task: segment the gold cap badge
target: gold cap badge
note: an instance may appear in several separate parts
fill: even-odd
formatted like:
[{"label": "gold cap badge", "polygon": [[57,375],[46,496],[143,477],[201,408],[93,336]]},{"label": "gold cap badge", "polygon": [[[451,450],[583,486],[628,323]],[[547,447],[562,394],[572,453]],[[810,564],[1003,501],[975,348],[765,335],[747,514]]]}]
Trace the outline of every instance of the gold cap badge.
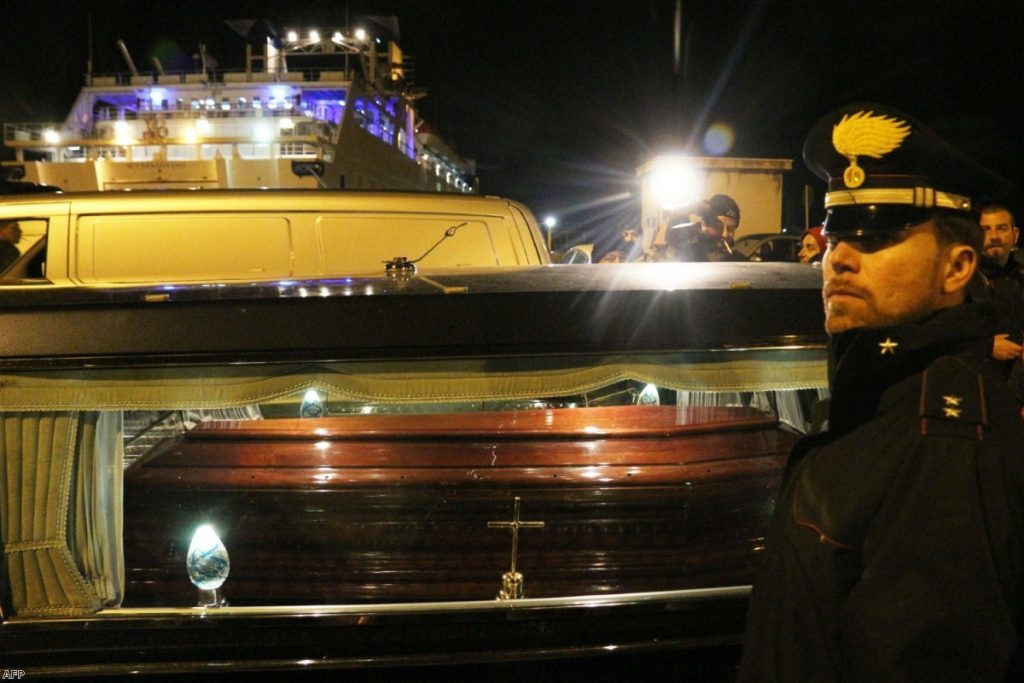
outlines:
[{"label": "gold cap badge", "polygon": [[864,171],[857,164],[857,155],[879,158],[898,148],[910,131],[910,126],[904,121],[891,117],[876,115],[870,111],[861,111],[854,114],[845,115],[840,122],[833,127],[832,142],[836,151],[850,161],[850,166],[844,171],[843,178],[847,188],[856,188],[862,185],[866,178]]}]

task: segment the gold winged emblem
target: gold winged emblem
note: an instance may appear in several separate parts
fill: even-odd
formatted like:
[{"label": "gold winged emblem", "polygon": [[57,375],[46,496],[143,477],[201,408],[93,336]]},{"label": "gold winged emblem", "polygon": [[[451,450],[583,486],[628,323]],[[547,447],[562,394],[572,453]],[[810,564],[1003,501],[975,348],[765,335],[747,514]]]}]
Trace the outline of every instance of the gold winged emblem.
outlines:
[{"label": "gold winged emblem", "polygon": [[864,171],[857,164],[857,156],[865,156],[879,158],[898,148],[910,131],[910,126],[904,121],[891,117],[876,115],[870,111],[861,111],[854,114],[845,115],[839,123],[834,126],[832,136],[833,145],[837,152],[850,160],[850,165],[844,172],[843,176],[846,187],[853,189],[862,185],[866,177]]}]

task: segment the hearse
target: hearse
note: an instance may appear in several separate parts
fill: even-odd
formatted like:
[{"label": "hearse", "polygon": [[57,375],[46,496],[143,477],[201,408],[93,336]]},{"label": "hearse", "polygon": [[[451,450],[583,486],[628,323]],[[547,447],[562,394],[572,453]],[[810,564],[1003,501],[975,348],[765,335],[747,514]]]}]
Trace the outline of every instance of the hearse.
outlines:
[{"label": "hearse", "polygon": [[0,648],[2,666],[41,676],[373,668],[388,677],[423,667],[553,667],[611,672],[642,657],[683,658],[727,676],[737,660],[749,587],[790,446],[815,427],[814,408],[828,386],[818,270],[797,264],[661,264],[440,269],[427,274],[384,269],[376,276],[136,287],[0,287],[0,475],[3,489]]}]

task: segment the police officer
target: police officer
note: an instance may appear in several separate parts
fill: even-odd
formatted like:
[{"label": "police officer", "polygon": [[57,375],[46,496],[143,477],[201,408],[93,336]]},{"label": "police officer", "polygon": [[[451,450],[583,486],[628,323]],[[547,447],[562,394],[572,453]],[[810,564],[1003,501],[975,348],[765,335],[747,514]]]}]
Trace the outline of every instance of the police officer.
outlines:
[{"label": "police officer", "polygon": [[966,303],[965,291],[975,272],[983,243],[970,198],[1000,188],[1006,182],[970,161],[906,115],[878,105],[853,105],[829,114],[812,129],[805,144],[804,159],[816,174],[827,180],[823,300],[830,343],[831,398],[827,431],[800,441],[791,454],[751,599],[741,681],[1002,680],[1019,668],[1020,588],[1024,572],[1024,425],[990,363],[985,362],[998,318],[985,304]]}]

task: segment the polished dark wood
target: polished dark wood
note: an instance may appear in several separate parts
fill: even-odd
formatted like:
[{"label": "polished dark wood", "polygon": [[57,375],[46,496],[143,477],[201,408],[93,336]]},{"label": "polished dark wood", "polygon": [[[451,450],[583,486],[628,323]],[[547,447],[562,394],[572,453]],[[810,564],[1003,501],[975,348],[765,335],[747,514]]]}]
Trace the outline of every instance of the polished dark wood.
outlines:
[{"label": "polished dark wood", "polygon": [[520,530],[517,569],[524,574],[527,597],[549,597],[749,584],[786,457],[795,438],[762,413],[746,408],[693,408],[628,406],[415,416],[393,415],[207,423],[185,435],[160,444],[126,471],[124,537],[127,577],[126,606],[195,604],[196,592],[186,577],[185,556],[193,532],[201,523],[213,523],[230,553],[232,570],[223,592],[232,605],[304,604],[491,599],[510,565],[511,533],[488,527],[488,522],[511,519],[514,497],[522,498],[522,519],[544,521],[544,528]]}]

